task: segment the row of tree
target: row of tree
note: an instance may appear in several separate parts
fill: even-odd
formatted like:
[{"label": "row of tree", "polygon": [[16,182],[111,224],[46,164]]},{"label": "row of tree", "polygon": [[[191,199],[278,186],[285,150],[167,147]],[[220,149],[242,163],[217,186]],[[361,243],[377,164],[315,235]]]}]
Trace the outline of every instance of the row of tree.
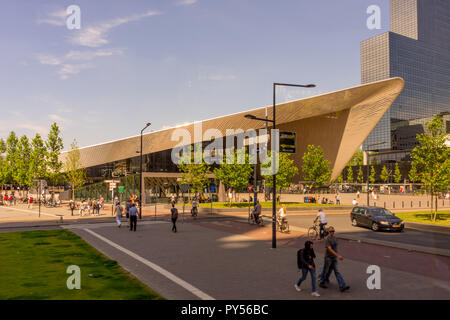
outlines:
[{"label": "row of tree", "polygon": [[59,156],[63,148],[63,144],[59,128],[55,122],[51,126],[50,131],[45,141],[38,132],[31,141],[25,134],[19,138],[13,130],[6,140],[0,139],[0,185],[9,184],[22,187],[31,187],[33,180],[42,179],[49,180],[54,186],[60,181],[62,165]]},{"label": "row of tree", "polygon": [[[404,177],[400,170],[398,163],[396,162],[394,172],[388,169],[386,165],[383,166],[381,171],[379,175],[379,179],[377,178],[377,174],[374,166],[370,166],[369,182],[373,184],[374,183],[380,180],[385,183],[392,181],[396,183],[400,183],[404,181]],[[355,178],[354,167],[349,165],[343,170],[337,179],[332,182],[339,183],[356,183],[354,182],[360,183],[367,182],[367,174],[363,172],[362,166],[360,165]],[[346,172],[345,179],[344,176],[344,170]]]}]

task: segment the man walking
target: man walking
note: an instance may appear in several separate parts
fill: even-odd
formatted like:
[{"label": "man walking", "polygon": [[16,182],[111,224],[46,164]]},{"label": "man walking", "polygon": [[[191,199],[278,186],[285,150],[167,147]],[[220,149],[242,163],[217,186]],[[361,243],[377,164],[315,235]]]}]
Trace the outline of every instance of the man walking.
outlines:
[{"label": "man walking", "polygon": [[302,271],[302,275],[294,286],[297,291],[301,291],[300,285],[306,278],[309,271],[311,275],[312,285],[312,295],[318,297],[321,295],[316,291],[316,278],[314,258],[316,257],[313,248],[313,243],[310,241],[306,241],[304,248],[299,250],[297,253],[297,260],[298,268]]},{"label": "man walking", "polygon": [[138,212],[138,211],[134,203],[132,203],[129,211],[130,225],[130,231],[136,231],[137,218]]},{"label": "man walking", "polygon": [[256,200],[256,204],[254,208],[254,212],[253,212],[255,219],[255,223],[258,224],[259,222],[259,215],[260,215],[262,211],[262,207],[258,200]]},{"label": "man walking", "polygon": [[120,205],[120,201],[118,202],[117,203],[115,208],[116,220],[117,224],[120,229],[121,226],[121,220],[123,209],[124,208]]},{"label": "man walking", "polygon": [[341,275],[338,270],[338,259],[342,261],[343,257],[338,254],[337,245],[337,240],[334,235],[335,232],[334,227],[330,226],[328,230],[329,234],[325,241],[325,249],[326,247],[324,266],[320,278],[319,286],[323,288],[327,288],[325,282],[328,278],[332,271],[334,271],[339,287],[340,291],[343,292],[349,289],[350,287],[346,285],[345,281]]},{"label": "man walking", "polygon": [[176,223],[178,216],[178,211],[176,207],[175,209],[175,204],[172,204],[171,213],[171,219],[173,224],[172,231],[172,232],[176,233],[177,232]]}]

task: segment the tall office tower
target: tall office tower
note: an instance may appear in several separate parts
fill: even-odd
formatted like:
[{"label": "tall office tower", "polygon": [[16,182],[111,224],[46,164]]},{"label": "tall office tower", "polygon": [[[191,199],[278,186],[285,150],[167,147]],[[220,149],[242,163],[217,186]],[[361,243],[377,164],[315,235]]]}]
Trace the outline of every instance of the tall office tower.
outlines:
[{"label": "tall office tower", "polygon": [[363,150],[390,150],[384,160],[401,161],[407,159],[408,151],[414,148],[417,143],[415,137],[417,133],[424,132],[425,124],[434,114],[442,114],[446,120],[448,132],[450,125],[450,0],[391,0],[391,32],[384,33],[364,41],[361,44],[362,84],[393,77],[402,77],[405,81],[405,87],[403,91],[363,144]]}]

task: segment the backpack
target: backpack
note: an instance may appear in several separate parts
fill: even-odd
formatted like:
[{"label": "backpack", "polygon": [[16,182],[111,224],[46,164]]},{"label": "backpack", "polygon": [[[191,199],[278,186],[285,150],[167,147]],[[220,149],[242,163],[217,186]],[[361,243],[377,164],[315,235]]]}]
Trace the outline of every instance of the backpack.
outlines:
[{"label": "backpack", "polygon": [[303,267],[303,253],[304,249],[301,249],[297,251],[297,267],[300,269],[304,268]]}]

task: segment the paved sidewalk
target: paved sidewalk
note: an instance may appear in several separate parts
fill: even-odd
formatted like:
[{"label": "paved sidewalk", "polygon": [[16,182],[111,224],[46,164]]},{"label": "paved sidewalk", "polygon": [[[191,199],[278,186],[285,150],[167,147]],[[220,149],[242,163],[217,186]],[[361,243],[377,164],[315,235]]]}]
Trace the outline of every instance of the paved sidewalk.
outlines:
[{"label": "paved sidewalk", "polygon": [[[171,225],[167,222],[156,221],[138,222],[138,232],[131,232],[124,228],[118,228],[114,224],[65,226],[78,234],[95,247],[114,260],[160,294],[169,299],[200,299],[198,292],[215,299],[249,299],[253,300],[268,299],[317,299],[310,295],[311,281],[309,277],[302,286],[303,292],[296,292],[293,286],[299,275],[296,265],[296,252],[305,240],[299,232],[294,231],[289,235],[280,235],[277,249],[271,249],[270,229],[247,225],[237,222],[221,220],[223,221],[202,221],[178,223],[179,234],[170,232]],[[450,299],[450,279],[441,277],[450,264],[450,259],[446,257],[437,258],[426,254],[405,252],[404,250],[385,248],[341,240],[340,251],[346,258],[339,265],[340,271],[351,288],[349,292],[341,293],[337,290],[335,278],[331,277],[330,289],[318,289],[322,295],[319,299]],[[370,264],[378,264],[381,268],[381,290],[368,290],[366,283],[369,276],[366,271]],[[322,266],[323,250],[320,242],[316,243],[318,272]],[[182,286],[173,279],[168,278],[167,274],[171,275],[192,287]],[[132,252],[132,256],[117,248],[122,248]],[[362,255],[359,259],[355,254]]]}]

